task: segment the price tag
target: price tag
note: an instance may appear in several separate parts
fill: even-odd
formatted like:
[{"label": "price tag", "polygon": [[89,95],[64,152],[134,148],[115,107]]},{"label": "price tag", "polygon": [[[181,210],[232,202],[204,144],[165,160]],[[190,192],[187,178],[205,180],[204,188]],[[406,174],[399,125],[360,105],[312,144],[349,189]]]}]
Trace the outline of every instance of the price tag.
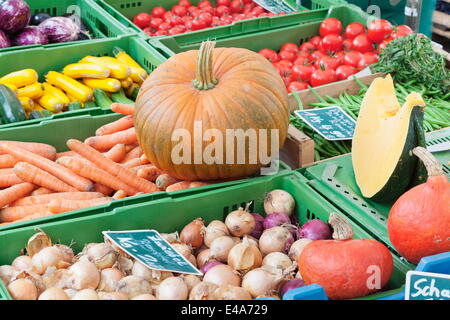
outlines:
[{"label": "price tag", "polygon": [[281,0],[253,0],[253,3],[254,2],[268,11],[273,13],[278,14],[281,12],[290,13],[296,12],[296,9],[291,6],[283,1]]},{"label": "price tag", "polygon": [[356,121],[346,113],[338,106],[324,108],[304,110],[296,110],[295,114],[300,118],[319,134],[327,140],[333,141],[338,140],[352,140],[356,125]]},{"label": "price tag", "polygon": [[137,230],[133,231],[104,231],[103,235],[128,254],[149,268],[154,270],[167,271],[186,274],[202,275],[202,273],[196,268],[182,255],[178,252],[155,230]]},{"label": "price tag", "polygon": [[415,271],[408,271],[406,276],[405,295],[405,300],[450,300],[450,275],[423,272]]}]

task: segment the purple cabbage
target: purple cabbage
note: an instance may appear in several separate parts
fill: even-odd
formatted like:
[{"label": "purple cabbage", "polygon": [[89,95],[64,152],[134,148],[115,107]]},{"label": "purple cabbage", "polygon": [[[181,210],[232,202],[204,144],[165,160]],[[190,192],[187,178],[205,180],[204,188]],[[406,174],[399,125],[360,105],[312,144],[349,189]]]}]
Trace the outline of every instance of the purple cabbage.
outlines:
[{"label": "purple cabbage", "polygon": [[46,20],[41,23],[38,27],[42,32],[48,36],[49,42],[53,43],[57,43],[73,41],[77,40],[80,32],[80,28],[72,19],[64,17],[54,17]]},{"label": "purple cabbage", "polygon": [[332,235],[332,233],[331,229],[328,224],[327,224],[319,219],[314,219],[307,222],[301,227],[298,235],[302,238],[306,238],[312,240],[322,240],[331,239]]},{"label": "purple cabbage", "polygon": [[48,38],[46,34],[42,33],[38,27],[33,26],[29,26],[24,29],[20,34],[15,37],[13,41],[15,46],[18,46],[40,44],[45,45],[43,44],[48,44]]},{"label": "purple cabbage", "polygon": [[252,213],[253,218],[254,216],[255,223],[255,227],[251,234],[249,235],[257,239],[259,239],[261,236],[264,230],[264,219],[261,215],[256,213]]},{"label": "purple cabbage", "polygon": [[0,49],[5,48],[7,48],[11,46],[11,43],[7,35],[1,30],[0,31]]},{"label": "purple cabbage", "polygon": [[19,32],[27,26],[30,20],[30,9],[28,5],[25,1],[21,0],[4,0],[0,2],[0,29],[10,35],[15,34]]}]

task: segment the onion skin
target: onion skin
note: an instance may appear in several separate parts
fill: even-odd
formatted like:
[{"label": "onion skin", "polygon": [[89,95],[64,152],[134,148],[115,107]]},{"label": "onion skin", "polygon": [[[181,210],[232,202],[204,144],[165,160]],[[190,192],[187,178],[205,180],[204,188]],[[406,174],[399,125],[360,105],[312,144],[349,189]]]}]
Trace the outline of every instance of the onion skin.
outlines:
[{"label": "onion skin", "polygon": [[261,296],[265,296],[269,295],[273,292],[277,291],[279,285],[283,278],[261,268],[257,268],[252,270],[245,274],[242,283],[242,287],[248,291],[252,296],[254,298]]},{"label": "onion skin", "polygon": [[273,227],[280,226],[284,224],[290,224],[291,222],[290,218],[287,214],[283,213],[271,213],[273,214],[268,214],[264,220],[264,221],[263,225],[264,229],[269,229]]},{"label": "onion skin", "polygon": [[211,300],[249,300],[253,299],[249,292],[245,289],[241,287],[239,287],[227,285],[228,286],[221,286],[219,287],[215,290],[214,291],[212,295]]},{"label": "onion skin", "polygon": [[14,300],[36,300],[38,297],[38,291],[36,287],[32,281],[28,279],[19,279],[12,281],[8,286],[8,290],[11,296]]},{"label": "onion skin", "polygon": [[107,268],[102,270],[101,271],[101,275],[100,282],[98,288],[99,291],[110,292],[112,292],[116,290],[118,286],[119,281],[126,276],[118,269],[116,268]]},{"label": "onion skin", "polygon": [[301,228],[299,232],[299,236],[302,238],[306,238],[312,240],[325,240],[330,239],[332,238],[332,234],[331,229],[328,225],[328,224],[324,222],[319,219],[314,219],[305,223]]},{"label": "onion skin", "polygon": [[255,220],[252,214],[246,211],[242,208],[238,208],[240,209],[234,211],[227,215],[225,220],[225,224],[229,230],[232,235],[236,237],[242,237],[248,235],[252,233],[256,225]]},{"label": "onion skin", "polygon": [[128,276],[123,278],[119,282],[117,291],[126,295],[130,298],[130,299],[142,294],[152,294],[152,288],[151,284],[147,281],[143,279],[139,278],[135,276]]},{"label": "onion skin", "polygon": [[259,241],[259,247],[262,254],[266,255],[272,252],[279,252],[286,253],[289,251],[290,247],[294,241],[294,239],[291,233],[288,229],[284,227],[279,226],[264,230],[262,235]]},{"label": "onion skin", "polygon": [[255,226],[254,230],[250,233],[250,236],[255,237],[253,238],[259,239],[262,234],[264,230],[264,219],[261,215],[256,213],[252,213],[252,215],[255,221]]},{"label": "onion skin", "polygon": [[202,268],[207,262],[211,261],[211,257],[210,259],[211,254],[210,249],[206,249],[198,254],[197,257],[196,262],[197,260],[197,267]]},{"label": "onion skin", "polygon": [[197,218],[184,227],[180,234],[180,240],[185,243],[192,246],[192,248],[196,249],[202,246],[204,238],[204,235],[203,237],[205,227],[203,222],[201,218]]},{"label": "onion skin", "polygon": [[216,284],[208,282],[203,281],[194,286],[190,292],[189,296],[189,300],[209,300],[210,297],[218,286]]},{"label": "onion skin", "polygon": [[227,262],[228,256],[231,249],[236,245],[236,240],[228,236],[223,236],[214,240],[211,244],[210,252],[211,254],[211,258],[215,259],[221,262]]},{"label": "onion skin", "polygon": [[204,274],[205,274],[211,269],[216,266],[221,265],[222,265],[222,263],[217,261],[212,261],[207,263],[199,270]]},{"label": "onion skin", "polygon": [[39,297],[38,300],[70,300],[69,296],[66,293],[63,289],[52,287],[54,288],[49,288],[42,293]]},{"label": "onion skin", "polygon": [[32,258],[32,263],[34,271],[41,275],[45,273],[46,269],[53,266],[59,269],[64,261],[63,256],[59,249],[52,247],[46,247],[41,250],[35,254]]},{"label": "onion skin", "polygon": [[233,269],[227,265],[218,265],[208,271],[204,276],[203,281],[214,283],[218,286],[229,285],[236,286],[240,286],[241,282],[241,278],[239,274]]},{"label": "onion skin", "polygon": [[97,268],[101,270],[107,268],[111,268],[116,262],[118,257],[118,253],[114,250],[112,246],[106,243],[101,243],[93,246],[88,249],[87,254],[89,260],[95,264]]},{"label": "onion skin", "polygon": [[180,277],[171,277],[164,280],[158,287],[156,291],[156,296],[158,300],[187,300],[188,296],[188,288],[184,280]]},{"label": "onion skin", "polygon": [[295,201],[293,197],[287,192],[283,190],[277,190],[272,191],[267,194],[264,200],[264,209],[266,214],[279,213],[283,213],[289,216],[291,216],[294,211],[295,207]]},{"label": "onion skin", "polygon": [[283,297],[285,293],[291,290],[302,287],[306,286],[305,282],[301,279],[298,278],[291,280],[284,284],[280,292],[280,296]]},{"label": "onion skin", "polygon": [[205,230],[204,242],[206,246],[210,248],[212,242],[217,238],[222,236],[226,236],[230,235],[229,231],[227,227],[224,222],[218,220],[214,220],[209,223]]},{"label": "onion skin", "polygon": [[230,251],[228,257],[228,265],[232,267],[234,270],[241,271],[246,271],[257,268],[261,266],[263,260],[262,255],[257,246],[252,243],[246,237],[242,242],[234,246]]}]

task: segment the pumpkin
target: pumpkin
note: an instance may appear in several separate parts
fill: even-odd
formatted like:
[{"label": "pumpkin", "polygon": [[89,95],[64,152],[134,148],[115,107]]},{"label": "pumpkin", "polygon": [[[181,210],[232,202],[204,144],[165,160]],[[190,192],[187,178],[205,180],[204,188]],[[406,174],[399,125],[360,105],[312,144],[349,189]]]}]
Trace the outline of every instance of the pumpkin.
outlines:
[{"label": "pumpkin", "polygon": [[298,266],[302,279],[308,284],[316,283],[323,287],[327,296],[331,299],[348,299],[360,297],[376,292],[386,285],[390,278],[393,270],[393,258],[388,248],[381,243],[371,239],[352,239],[353,232],[349,224],[341,216],[331,212],[329,222],[334,229],[333,240],[316,240],[307,244],[298,258]]},{"label": "pumpkin", "polygon": [[413,152],[425,165],[428,171],[428,178],[426,182],[411,189],[401,196],[391,208],[388,218],[388,234],[391,242],[401,255],[411,262],[417,264],[422,257],[428,256],[444,252],[450,251],[450,184],[443,172],[440,164],[425,148],[417,147]]},{"label": "pumpkin", "polygon": [[[139,142],[149,161],[163,171],[180,180],[214,180],[246,177],[256,172],[269,162],[260,157],[261,152],[272,158],[271,146],[272,140],[277,147],[276,152],[282,147],[287,135],[289,122],[288,93],[280,76],[270,62],[257,53],[242,48],[214,48],[215,42],[208,41],[203,43],[198,51],[194,50],[178,54],[170,58],[151,73],[142,86],[136,101],[135,116],[135,126]],[[255,141],[245,138],[245,148],[238,149],[238,144],[227,138],[227,133],[233,133],[240,129],[245,132],[252,128],[257,134],[267,129],[267,141]],[[271,130],[279,134],[272,139]],[[248,157],[252,155],[257,155],[256,161]],[[238,155],[245,156],[239,163]]]},{"label": "pumpkin", "polygon": [[352,143],[352,160],[356,182],[363,196],[376,202],[392,202],[412,186],[426,180],[425,172],[415,157],[411,154],[411,150],[418,146],[425,146],[425,140],[423,126],[423,108],[425,104],[420,94],[414,92],[407,96],[404,106],[400,107],[395,92],[392,76],[388,75],[384,78],[378,78],[373,81],[363,100],[358,118]]}]

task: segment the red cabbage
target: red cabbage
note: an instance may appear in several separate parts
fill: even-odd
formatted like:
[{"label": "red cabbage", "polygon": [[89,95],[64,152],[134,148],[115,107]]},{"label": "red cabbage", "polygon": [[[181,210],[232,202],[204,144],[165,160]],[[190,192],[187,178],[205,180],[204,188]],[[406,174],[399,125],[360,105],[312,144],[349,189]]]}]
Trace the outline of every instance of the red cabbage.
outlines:
[{"label": "red cabbage", "polygon": [[48,19],[44,21],[38,26],[41,31],[47,35],[50,42],[53,43],[59,43],[64,42],[73,41],[77,40],[80,32],[79,26],[73,22],[70,18],[62,17],[54,17]]},{"label": "red cabbage", "polygon": [[19,32],[29,24],[30,18],[30,9],[27,3],[22,0],[4,0],[0,2],[0,29],[11,35]]},{"label": "red cabbage", "polygon": [[301,238],[306,238],[312,240],[322,240],[331,239],[332,235],[331,229],[330,229],[329,225],[319,219],[314,219],[309,221],[302,226],[300,230],[299,235]]},{"label": "red cabbage", "polygon": [[7,48],[11,46],[11,43],[8,37],[4,32],[0,30],[0,49],[3,48]]},{"label": "red cabbage", "polygon": [[15,37],[13,41],[14,45],[19,46],[27,45],[40,44],[48,44],[48,38],[46,34],[42,33],[38,27],[33,26],[29,26],[24,29],[20,34]]},{"label": "red cabbage", "polygon": [[261,215],[256,213],[252,213],[253,218],[254,216],[255,223],[255,227],[251,234],[249,235],[257,239],[259,239],[261,236],[264,230],[264,219]]}]

